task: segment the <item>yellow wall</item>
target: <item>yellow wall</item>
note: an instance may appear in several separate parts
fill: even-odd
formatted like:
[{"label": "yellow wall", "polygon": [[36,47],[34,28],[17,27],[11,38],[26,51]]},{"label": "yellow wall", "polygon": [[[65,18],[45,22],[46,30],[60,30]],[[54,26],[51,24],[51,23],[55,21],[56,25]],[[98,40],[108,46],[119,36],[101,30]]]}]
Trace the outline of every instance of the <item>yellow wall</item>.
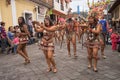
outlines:
[{"label": "yellow wall", "polygon": [[[36,15],[35,8],[36,4],[30,1],[26,0],[15,0],[16,10],[16,14],[17,18],[21,16],[23,16],[23,12],[25,11],[32,12],[33,15],[32,16],[35,21],[36,19]],[[6,0],[0,0],[0,13],[2,18],[2,22],[3,20],[6,24],[6,28],[5,26],[6,29],[7,31],[9,26],[13,26],[12,14],[12,10],[11,5],[6,5]]]},{"label": "yellow wall", "polygon": [[32,19],[36,19],[35,5],[34,3],[26,0],[15,0],[16,2],[16,12],[17,18],[21,16],[23,16],[23,12],[25,11],[29,11],[33,13],[32,17],[34,18]]},{"label": "yellow wall", "polygon": [[0,0],[0,11],[1,9],[0,13],[1,11],[2,22],[3,20],[6,24],[5,28],[8,29],[8,27],[12,25],[12,16],[11,5],[6,5],[6,0]]}]

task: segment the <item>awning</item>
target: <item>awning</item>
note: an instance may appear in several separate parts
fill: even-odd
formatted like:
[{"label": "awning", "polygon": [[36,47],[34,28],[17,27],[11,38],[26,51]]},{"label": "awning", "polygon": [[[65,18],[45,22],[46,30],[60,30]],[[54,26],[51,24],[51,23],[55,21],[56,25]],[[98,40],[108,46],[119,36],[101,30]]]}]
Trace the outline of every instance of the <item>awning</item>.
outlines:
[{"label": "awning", "polygon": [[120,6],[120,0],[116,0],[113,4],[111,8],[110,8],[108,12],[111,13],[119,4]]}]

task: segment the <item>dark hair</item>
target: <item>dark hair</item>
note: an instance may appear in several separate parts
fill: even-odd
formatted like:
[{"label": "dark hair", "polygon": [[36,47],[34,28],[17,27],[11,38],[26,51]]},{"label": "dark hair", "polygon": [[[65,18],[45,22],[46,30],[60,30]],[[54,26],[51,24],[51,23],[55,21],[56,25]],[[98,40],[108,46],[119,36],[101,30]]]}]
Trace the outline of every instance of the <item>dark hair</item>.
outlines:
[{"label": "dark hair", "polygon": [[0,24],[3,26],[4,24],[5,26],[5,22],[1,22]]},{"label": "dark hair", "polygon": [[44,23],[46,19],[47,20],[49,21],[49,26],[53,26],[53,24],[52,20],[48,17],[47,16],[44,20]]},{"label": "dark hair", "polygon": [[17,19],[21,18],[22,19],[22,23],[19,23],[20,28],[21,27],[25,24],[25,21],[24,17],[20,17]]},{"label": "dark hair", "polygon": [[14,30],[17,26],[19,28],[19,25],[14,26]]},{"label": "dark hair", "polygon": [[98,19],[92,16],[89,16],[88,19],[91,18],[94,20],[94,25],[97,25],[98,21]]},{"label": "dark hair", "polygon": [[69,23],[70,22],[72,22],[72,18],[69,18],[65,21]]},{"label": "dark hair", "polygon": [[76,17],[75,20],[78,20]]},{"label": "dark hair", "polygon": [[9,26],[8,31],[10,31],[11,27],[12,27],[14,26]]}]

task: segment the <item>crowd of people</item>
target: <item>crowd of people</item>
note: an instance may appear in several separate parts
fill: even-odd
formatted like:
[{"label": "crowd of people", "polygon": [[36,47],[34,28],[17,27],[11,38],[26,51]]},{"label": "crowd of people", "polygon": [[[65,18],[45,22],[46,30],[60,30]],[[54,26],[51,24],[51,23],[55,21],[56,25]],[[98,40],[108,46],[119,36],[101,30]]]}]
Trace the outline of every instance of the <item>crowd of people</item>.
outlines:
[{"label": "crowd of people", "polygon": [[[0,46],[1,50],[0,48],[1,52],[1,53],[5,53],[9,54],[12,53],[16,54],[17,52],[17,46],[19,43],[19,38],[18,40],[19,34],[21,31],[19,25],[13,26],[9,26],[7,31],[5,27],[7,26],[5,25],[6,23],[2,21],[0,23]],[[41,38],[42,37],[42,33],[34,33],[34,29],[32,25],[32,17],[30,17],[28,21],[28,24],[26,24],[27,26],[27,28],[29,32],[31,37],[30,36],[29,40],[27,44],[29,44],[27,45],[35,43],[36,39],[35,41],[36,38],[34,37]]]},{"label": "crowd of people", "polygon": [[[15,54],[17,53],[21,55],[24,59],[24,64],[28,64],[30,63],[30,59],[27,53],[26,48],[28,42],[33,43],[31,37],[33,37],[33,30],[37,33],[42,33],[42,36],[39,45],[39,47],[43,52],[45,56],[48,67],[47,72],[53,71],[55,74],[57,71],[57,69],[55,60],[53,56],[54,55],[55,45],[53,45],[57,42],[60,42],[60,47],[62,47],[63,41],[66,39],[68,55],[70,57],[72,56],[70,48],[71,47],[70,43],[74,44],[73,45],[74,57],[77,58],[77,49],[76,51],[77,45],[76,46],[77,41],[83,45],[81,46],[85,46],[87,50],[88,57],[88,69],[91,69],[93,66],[93,71],[96,72],[98,72],[97,66],[99,58],[100,58],[98,55],[98,51],[101,50],[101,57],[105,59],[106,57],[104,52],[106,44],[107,37],[106,36],[109,32],[112,43],[112,49],[113,51],[117,50],[117,44],[119,44],[120,46],[120,35],[113,29],[109,28],[107,22],[104,18],[104,16],[102,12],[100,10],[104,10],[100,7],[102,9],[97,9],[99,10],[98,13],[96,13],[93,9],[97,7],[91,7],[91,8],[93,11],[90,12],[86,20],[82,19],[83,20],[79,20],[79,18],[76,18],[72,16],[71,11],[68,11],[68,14],[66,18],[59,18],[58,21],[53,23],[49,16],[46,16],[44,20],[44,22],[32,21],[32,18],[29,18],[28,24],[26,24],[25,20],[23,17],[19,17],[18,20],[18,25],[13,27],[14,26],[10,26],[8,29],[8,33],[5,29],[5,22],[0,22],[1,26],[0,27],[0,40],[1,52],[5,54],[6,48],[6,47],[10,46],[7,52],[8,55],[11,52]],[[85,42],[83,42],[83,34],[86,34]]]}]

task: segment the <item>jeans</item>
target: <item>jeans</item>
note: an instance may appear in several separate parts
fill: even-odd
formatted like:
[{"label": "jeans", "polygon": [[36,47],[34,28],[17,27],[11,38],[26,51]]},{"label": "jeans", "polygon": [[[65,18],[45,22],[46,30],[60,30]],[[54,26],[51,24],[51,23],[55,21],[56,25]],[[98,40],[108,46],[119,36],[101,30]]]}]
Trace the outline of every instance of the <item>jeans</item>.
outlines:
[{"label": "jeans", "polygon": [[4,38],[3,40],[3,37],[0,41],[1,51],[3,54],[5,50],[6,52],[7,44],[7,38]]},{"label": "jeans", "polygon": [[33,27],[30,25],[28,25],[28,30],[31,36],[32,38],[33,36]]},{"label": "jeans", "polygon": [[14,45],[14,54],[18,53],[17,52],[17,46],[19,45]]}]

